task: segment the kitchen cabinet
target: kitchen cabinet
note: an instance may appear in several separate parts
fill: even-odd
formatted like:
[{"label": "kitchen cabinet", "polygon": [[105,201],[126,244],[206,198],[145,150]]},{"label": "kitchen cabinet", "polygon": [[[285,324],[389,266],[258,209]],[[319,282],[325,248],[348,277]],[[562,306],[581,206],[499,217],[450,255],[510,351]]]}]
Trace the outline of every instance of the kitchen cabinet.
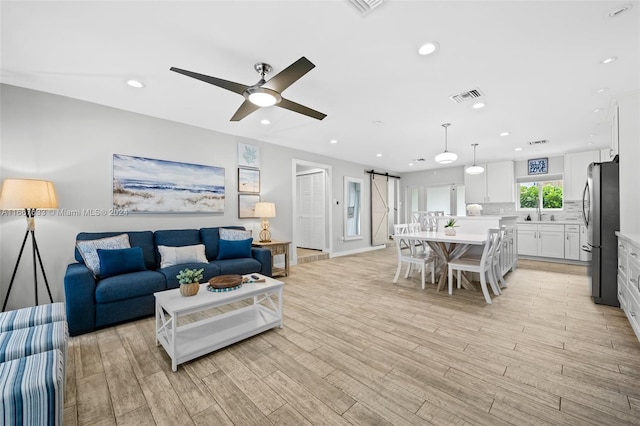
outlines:
[{"label": "kitchen cabinet", "polygon": [[580,255],[579,260],[582,261],[590,261],[591,259],[591,253],[581,249],[583,248],[581,247],[587,247],[588,233],[588,231],[585,225],[581,225],[580,228],[580,234],[579,238],[580,248]]},{"label": "kitchen cabinet", "polygon": [[495,163],[481,164],[485,169],[484,173],[477,175],[470,175],[465,173],[464,177],[465,185],[465,201],[467,204],[472,203],[506,203],[515,201],[515,182],[514,161],[506,161]]},{"label": "kitchen cabinet", "polygon": [[616,231],[618,238],[618,246],[617,295],[620,306],[625,313],[638,339],[640,340],[640,243]]},{"label": "kitchen cabinet", "polygon": [[587,168],[590,163],[600,161],[600,151],[596,150],[576,153],[569,153],[564,155],[564,174],[563,191],[565,200],[582,200],[583,190],[585,186],[587,178]]},{"label": "kitchen cabinet", "polygon": [[564,228],[565,238],[564,245],[564,258],[571,260],[580,260],[581,247],[580,244],[580,225],[565,225]]},{"label": "kitchen cabinet", "polygon": [[518,224],[518,255],[524,255],[563,259],[565,255],[564,225],[560,224]]}]

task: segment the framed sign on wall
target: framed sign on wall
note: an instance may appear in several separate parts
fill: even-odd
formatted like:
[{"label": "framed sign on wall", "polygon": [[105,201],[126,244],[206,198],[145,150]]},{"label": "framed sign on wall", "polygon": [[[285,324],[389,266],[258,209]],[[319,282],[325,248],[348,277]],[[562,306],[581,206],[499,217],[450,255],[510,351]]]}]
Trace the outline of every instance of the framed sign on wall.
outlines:
[{"label": "framed sign on wall", "polygon": [[547,174],[548,172],[548,158],[540,158],[538,159],[532,159],[528,160],[528,175]]}]

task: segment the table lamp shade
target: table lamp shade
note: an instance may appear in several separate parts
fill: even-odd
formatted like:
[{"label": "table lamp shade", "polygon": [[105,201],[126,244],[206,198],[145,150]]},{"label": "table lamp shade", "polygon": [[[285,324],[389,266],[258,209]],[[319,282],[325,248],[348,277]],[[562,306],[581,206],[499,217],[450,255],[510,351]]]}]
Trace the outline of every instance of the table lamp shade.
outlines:
[{"label": "table lamp shade", "polygon": [[265,218],[276,217],[275,203],[269,202],[259,202],[255,204],[255,208],[254,213],[256,217]]},{"label": "table lamp shade", "polygon": [[54,209],[58,207],[58,202],[54,186],[51,181],[28,179],[4,179],[0,195],[0,209],[6,210],[15,209]]}]

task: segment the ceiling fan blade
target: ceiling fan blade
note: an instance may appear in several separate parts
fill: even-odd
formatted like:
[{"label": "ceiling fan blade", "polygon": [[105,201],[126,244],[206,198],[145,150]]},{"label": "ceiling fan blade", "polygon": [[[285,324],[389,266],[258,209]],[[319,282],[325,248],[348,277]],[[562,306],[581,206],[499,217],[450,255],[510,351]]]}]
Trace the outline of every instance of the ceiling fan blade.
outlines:
[{"label": "ceiling fan blade", "polygon": [[201,74],[181,69],[175,67],[171,67],[170,70],[202,81],[242,95],[243,93],[249,86],[244,85],[237,83]]},{"label": "ceiling fan blade", "polygon": [[260,108],[260,107],[254,104],[247,100],[245,100],[241,105],[233,116],[230,121],[239,121],[241,120],[253,112]]},{"label": "ceiling fan blade", "polygon": [[316,66],[305,57],[302,57],[295,62],[273,77],[262,86],[279,92],[283,91],[300,78]]},{"label": "ceiling fan blade", "polygon": [[327,115],[307,107],[284,98],[280,102],[275,105],[276,106],[290,110],[320,120],[324,119]]}]

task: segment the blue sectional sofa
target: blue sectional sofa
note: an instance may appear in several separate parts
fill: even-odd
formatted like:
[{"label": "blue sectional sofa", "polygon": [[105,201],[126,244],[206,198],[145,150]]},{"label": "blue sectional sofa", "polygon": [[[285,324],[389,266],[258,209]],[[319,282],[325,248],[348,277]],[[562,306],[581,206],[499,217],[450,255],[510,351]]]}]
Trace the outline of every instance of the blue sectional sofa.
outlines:
[{"label": "blue sectional sofa", "polygon": [[[179,287],[176,276],[180,270],[187,268],[203,269],[203,283],[217,275],[260,273],[267,276],[272,276],[271,252],[266,249],[250,248],[250,257],[218,259],[220,243],[219,227],[211,228],[149,231],[82,233],[77,235],[76,241],[96,240],[123,234],[128,234],[130,247],[141,247],[146,269],[103,278],[95,277],[93,273],[85,264],[83,258],[76,247],[75,252],[76,263],[68,265],[64,279],[66,310],[69,333],[73,336],[93,331],[100,328],[154,314],[155,304],[153,293]],[[180,247],[204,244],[207,263],[186,263],[160,268],[161,257],[157,246]],[[229,229],[244,230],[244,227],[231,226],[223,228]]]}]

